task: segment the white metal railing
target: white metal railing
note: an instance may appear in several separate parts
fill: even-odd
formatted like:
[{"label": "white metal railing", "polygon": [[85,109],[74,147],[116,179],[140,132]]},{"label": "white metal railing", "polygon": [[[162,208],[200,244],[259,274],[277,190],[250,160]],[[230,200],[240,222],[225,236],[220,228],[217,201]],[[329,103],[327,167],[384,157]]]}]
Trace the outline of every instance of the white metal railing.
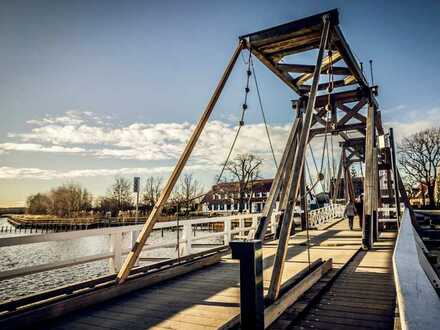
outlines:
[{"label": "white metal railing", "polygon": [[[109,236],[110,238],[107,252],[43,264],[7,270],[0,272],[0,281],[36,273],[107,259],[109,260],[109,273],[117,272],[121,267],[124,255],[130,251],[132,245],[143,225],[129,225],[131,226],[110,227],[86,230],[52,233],[0,238],[0,247],[17,246],[45,242],[72,240],[94,236]],[[178,240],[169,240],[158,243],[147,243],[142,251],[149,251],[162,248],[176,248],[178,243],[181,248],[181,256],[190,255],[193,249],[193,243],[211,238],[222,237],[224,245],[228,245],[232,238],[236,235],[251,237],[257,226],[258,219],[261,214],[240,214],[231,216],[183,220],[179,221],[179,226],[182,230],[182,237]],[[219,224],[214,232],[206,234],[199,233],[195,237],[195,230],[199,227],[208,224]],[[178,225],[177,221],[155,223],[154,229],[173,229]],[[277,213],[273,214],[269,227],[271,232],[275,234],[277,223]]]},{"label": "white metal railing", "polygon": [[311,228],[315,228],[321,225],[332,221],[339,218],[343,217],[345,206],[341,204],[330,204],[330,205],[317,209],[309,211],[308,217],[309,221],[309,225]]},{"label": "white metal railing", "polygon": [[437,275],[428,261],[425,255],[426,249],[423,242],[413,226],[409,210],[405,209],[402,219],[398,236],[393,256],[393,264],[394,276],[396,287],[401,329],[420,330],[437,329],[440,323],[440,299],[434,287],[439,284]]}]

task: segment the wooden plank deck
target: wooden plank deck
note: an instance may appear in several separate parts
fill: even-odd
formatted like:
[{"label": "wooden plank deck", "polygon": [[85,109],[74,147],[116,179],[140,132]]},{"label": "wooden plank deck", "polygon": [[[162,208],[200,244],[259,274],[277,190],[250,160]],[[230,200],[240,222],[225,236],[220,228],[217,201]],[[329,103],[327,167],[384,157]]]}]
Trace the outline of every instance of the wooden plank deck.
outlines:
[{"label": "wooden plank deck", "polygon": [[370,251],[360,251],[335,280],[327,291],[310,309],[304,316],[298,318],[298,308],[292,306],[271,326],[271,330],[292,329],[350,329],[354,330],[371,329],[393,329],[394,323],[396,294],[393,280],[392,257],[396,233],[381,233],[380,239]]},{"label": "wooden plank deck", "polygon": [[[110,301],[72,314],[44,325],[44,329],[188,329],[212,329],[225,328],[235,319],[239,316],[239,263],[227,256],[218,264],[162,283]],[[359,250],[361,239],[361,231],[347,231],[347,221],[343,221],[324,231],[320,230],[310,231],[311,242],[310,257],[312,262],[320,258],[324,260],[332,258],[334,267],[341,267]],[[288,254],[283,279],[283,283],[308,266],[308,260],[306,246],[306,232],[300,232],[290,240]],[[264,277],[265,293],[267,293],[276,247],[276,242],[269,242],[263,247],[264,263]]]}]

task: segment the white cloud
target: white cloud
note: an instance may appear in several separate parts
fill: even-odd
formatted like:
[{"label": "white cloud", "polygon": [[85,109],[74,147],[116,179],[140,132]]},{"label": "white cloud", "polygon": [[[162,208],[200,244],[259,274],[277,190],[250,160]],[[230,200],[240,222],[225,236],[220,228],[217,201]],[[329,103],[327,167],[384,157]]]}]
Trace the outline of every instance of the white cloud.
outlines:
[{"label": "white cloud", "polygon": [[[131,168],[109,169],[85,169],[65,171],[52,170],[35,168],[0,167],[0,179],[34,179],[41,180],[64,179],[71,179],[85,177],[119,176],[140,175],[157,175],[168,174],[173,170],[174,166],[160,166],[162,167],[146,168]],[[203,165],[191,165],[186,167],[186,170],[193,172],[207,169],[207,167]]]},{"label": "white cloud", "polygon": [[[157,160],[176,160],[183,150],[195,126],[187,122],[181,123],[158,123],[154,124],[136,123],[119,127],[109,127],[106,123],[100,124],[95,120],[94,124],[89,123],[87,118],[96,117],[92,112],[83,113],[69,112],[62,117],[50,117],[37,121],[39,125],[33,128],[29,132],[17,134],[9,134],[10,138],[20,140],[16,141],[0,144],[0,150],[5,150],[53,152],[72,152],[93,155],[97,158],[110,158],[144,160],[148,161]],[[212,121],[207,124],[195,149],[192,160],[201,163],[214,163],[218,164],[224,161],[238,127],[221,121]],[[271,158],[270,151],[264,124],[250,124],[242,127],[236,147],[236,152],[248,152],[257,154],[264,158]],[[279,151],[283,146],[290,125],[271,126],[270,129],[274,147]]]},{"label": "white cloud", "polygon": [[406,113],[404,117],[405,121],[394,121],[386,122],[384,126],[388,128],[389,127],[393,127],[396,137],[396,141],[399,142],[403,138],[414,134],[420,131],[434,127],[438,127],[440,120],[440,108],[432,108],[432,109],[420,111],[414,111]]},{"label": "white cloud", "polygon": [[81,153],[86,151],[85,149],[77,147],[67,147],[55,145],[49,146],[44,146],[40,144],[28,143],[0,143],[0,152],[15,151],[27,151],[38,152],[61,153]]},{"label": "white cloud", "polygon": [[[67,153],[91,156],[98,158],[109,158],[131,160],[175,162],[183,150],[194,128],[192,123],[157,123],[153,124],[137,123],[115,127],[111,126],[111,118],[102,118],[91,112],[70,111],[59,117],[47,117],[34,122],[37,126],[27,132],[18,134],[8,134],[12,140],[0,144],[0,153],[19,151],[29,152],[34,151],[53,153]],[[225,121],[210,121],[206,126],[199,140],[189,161],[189,165],[219,166],[225,159],[238,127]],[[273,172],[273,163],[264,125],[260,124],[247,124],[242,129],[232,157],[237,153],[253,153],[263,158],[264,162],[263,172],[268,173]],[[398,142],[402,137],[433,126],[440,120],[440,111],[437,107],[422,113],[426,114],[420,119],[420,112],[406,112],[406,122],[399,121],[389,122],[386,126],[395,128],[396,136]],[[270,125],[269,129],[277,158],[279,159],[285,144],[290,124]],[[314,144],[315,154],[318,159],[322,151],[322,144]],[[335,141],[335,150],[338,155],[338,145]],[[395,108],[403,109],[405,107],[401,105]],[[46,175],[53,178],[53,172]]]}]

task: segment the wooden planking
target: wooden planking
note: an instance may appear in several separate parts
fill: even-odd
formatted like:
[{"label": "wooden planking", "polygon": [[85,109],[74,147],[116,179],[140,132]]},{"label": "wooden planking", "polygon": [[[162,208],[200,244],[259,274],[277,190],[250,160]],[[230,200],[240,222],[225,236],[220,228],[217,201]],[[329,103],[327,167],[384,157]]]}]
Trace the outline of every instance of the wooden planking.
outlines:
[{"label": "wooden planking", "polygon": [[307,329],[311,328],[318,329],[392,329],[394,321],[395,298],[396,297],[392,273],[392,256],[395,233],[382,233],[381,238],[370,251],[362,251],[353,259],[336,279],[329,289],[320,299],[302,318],[298,318],[298,314],[289,314],[297,318],[290,320],[286,317],[280,318],[280,322],[276,321],[271,329]]},{"label": "wooden planking", "polygon": [[[222,262],[200,271],[196,271],[148,288],[143,289],[131,294],[73,314],[65,320],[60,320],[45,328],[49,329],[64,328],[69,329],[71,325],[85,329],[88,324],[90,328],[113,329],[120,328],[126,318],[131,319],[123,329],[139,329],[138,324],[142,325],[143,329],[151,328],[194,329],[203,327],[207,329],[236,324],[239,314],[239,263],[226,256]],[[337,268],[346,263],[356,252],[360,245],[360,231],[348,232],[346,221],[342,221],[326,231],[315,230],[310,232],[312,247],[310,251],[312,261],[319,259],[327,260],[333,257],[333,265]],[[286,263],[285,273],[283,277],[283,285],[291,277],[307,267],[307,253],[304,244],[306,237],[305,232],[300,232],[290,239]],[[264,278],[269,279],[276,248],[277,241],[273,241],[264,245]],[[356,245],[347,245],[335,247],[323,247],[322,244],[329,244],[333,242],[339,242],[349,240]],[[269,285],[267,280],[265,286],[265,294]]]}]

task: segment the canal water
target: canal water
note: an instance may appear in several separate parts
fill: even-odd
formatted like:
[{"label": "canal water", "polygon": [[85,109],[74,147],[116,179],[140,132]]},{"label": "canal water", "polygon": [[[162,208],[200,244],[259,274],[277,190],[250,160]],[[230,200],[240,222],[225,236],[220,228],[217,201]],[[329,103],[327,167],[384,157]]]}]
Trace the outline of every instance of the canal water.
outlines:
[{"label": "canal water", "polygon": [[[3,271],[32,266],[102,253],[109,251],[109,235],[86,237],[78,239],[54,242],[45,242],[18,246],[0,247],[0,271]],[[7,280],[0,281],[0,303],[10,299],[14,299],[34,293],[49,289],[82,281],[109,274],[109,260],[104,260],[29,275]],[[163,232],[163,238],[161,231],[153,231],[148,240],[151,244],[169,241],[177,240],[177,231],[168,230]],[[177,258],[177,252],[174,247],[154,250],[143,253],[143,257],[154,258]],[[207,238],[196,243],[215,244],[222,244],[222,238]],[[11,233],[7,232],[0,233],[0,238],[32,234],[28,233],[15,233],[13,228]],[[0,227],[10,228],[6,218],[0,218]],[[141,261],[140,265],[152,264],[151,261]],[[192,250],[197,252],[201,248]]]}]

